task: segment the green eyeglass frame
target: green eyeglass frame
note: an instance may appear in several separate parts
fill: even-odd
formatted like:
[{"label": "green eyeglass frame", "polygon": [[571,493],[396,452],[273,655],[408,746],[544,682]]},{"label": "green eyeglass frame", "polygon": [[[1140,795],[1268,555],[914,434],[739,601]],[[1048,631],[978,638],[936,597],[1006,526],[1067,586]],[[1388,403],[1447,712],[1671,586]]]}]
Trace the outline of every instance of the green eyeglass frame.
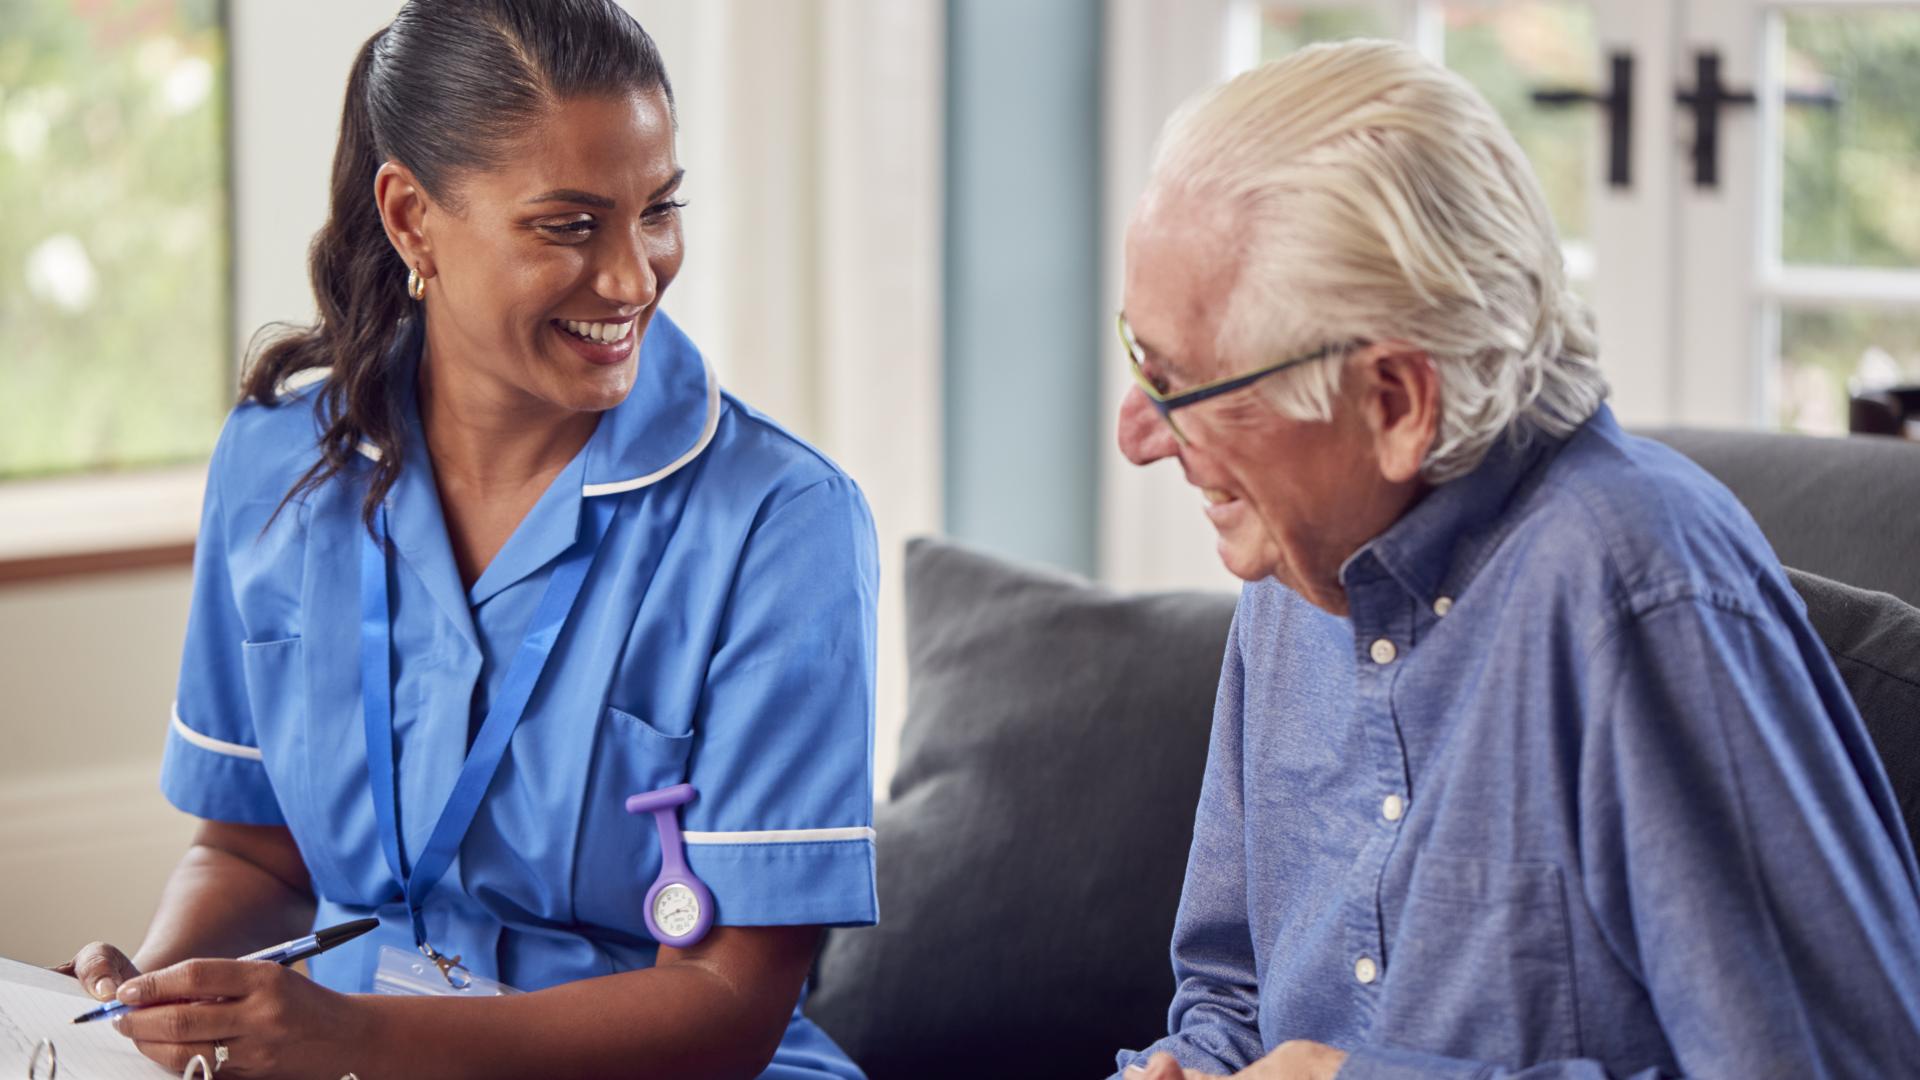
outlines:
[{"label": "green eyeglass frame", "polygon": [[1115,316],[1118,334],[1130,364],[1133,378],[1180,443],[1187,446],[1188,440],[1172,416],[1173,411],[1247,387],[1262,379],[1287,369],[1326,358],[1362,344],[1358,342],[1324,344],[1310,353],[1276,362],[1247,373],[1207,383],[1178,393],[1166,394],[1156,387],[1144,368],[1144,352],[1134,337],[1123,311]]}]

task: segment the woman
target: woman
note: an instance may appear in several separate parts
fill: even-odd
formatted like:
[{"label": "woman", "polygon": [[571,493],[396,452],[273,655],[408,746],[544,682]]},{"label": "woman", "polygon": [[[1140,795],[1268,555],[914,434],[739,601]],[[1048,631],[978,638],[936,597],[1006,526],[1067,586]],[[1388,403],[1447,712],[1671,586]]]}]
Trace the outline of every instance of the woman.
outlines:
[{"label": "woman", "polygon": [[[79,952],[70,968],[94,995],[144,1005],[116,1022],[146,1055],[175,1070],[199,1053],[236,1076],[828,1076],[860,1074],[795,1007],[823,926],[874,922],[870,759],[876,560],[871,520],[858,489],[835,465],[717,388],[711,368],[657,306],[683,259],[671,90],[652,41],[612,0],[413,0],[360,51],[347,90],[327,223],[311,250],[319,323],[264,350],[214,452],[196,561],[195,593],[162,781],[170,800],[204,820],[133,957],[99,943]],[[688,782],[698,793],[681,811],[689,868],[711,891],[713,928],[698,942],[669,947],[643,909],[664,860],[654,818],[626,812],[627,797]],[[311,981],[274,964],[217,960],[367,915],[380,929],[310,961]],[[366,993],[408,966],[439,976],[423,952],[472,989],[409,998]],[[326,367],[325,379],[287,392],[287,376]]]}]

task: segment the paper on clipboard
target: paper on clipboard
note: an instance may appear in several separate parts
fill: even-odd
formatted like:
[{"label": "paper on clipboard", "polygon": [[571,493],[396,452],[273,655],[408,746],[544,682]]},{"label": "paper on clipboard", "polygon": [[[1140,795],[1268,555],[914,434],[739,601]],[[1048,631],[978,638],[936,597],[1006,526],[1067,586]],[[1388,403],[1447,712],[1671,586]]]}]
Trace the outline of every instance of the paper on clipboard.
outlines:
[{"label": "paper on clipboard", "polygon": [[169,1080],[176,1075],[142,1055],[107,1023],[75,1025],[70,1021],[95,1003],[71,979],[33,966],[0,958],[0,1078],[24,1076],[41,1039],[52,1039],[57,1047],[59,1080]]}]

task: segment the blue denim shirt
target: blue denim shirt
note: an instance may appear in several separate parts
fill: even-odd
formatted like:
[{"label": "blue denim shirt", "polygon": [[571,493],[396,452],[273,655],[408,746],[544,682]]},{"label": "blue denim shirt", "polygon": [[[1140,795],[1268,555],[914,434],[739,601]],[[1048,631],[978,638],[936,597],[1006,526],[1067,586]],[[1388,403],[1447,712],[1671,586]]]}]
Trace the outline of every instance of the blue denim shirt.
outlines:
[{"label": "blue denim shirt", "polygon": [[1351,616],[1331,617],[1272,581],[1248,586],[1238,607],[1217,700],[1211,749],[1172,947],[1176,986],[1167,1039],[1118,1058],[1122,1067],[1165,1049],[1190,1068],[1229,1074],[1295,1037],[1349,1050],[1341,1080],[1420,1078],[1882,1077],[1920,1075],[1920,880],[1886,776],[1854,707],[1767,543],[1731,494],[1676,452],[1624,434],[1604,408],[1567,441],[1500,446],[1474,474],[1439,487],[1342,567]]}]

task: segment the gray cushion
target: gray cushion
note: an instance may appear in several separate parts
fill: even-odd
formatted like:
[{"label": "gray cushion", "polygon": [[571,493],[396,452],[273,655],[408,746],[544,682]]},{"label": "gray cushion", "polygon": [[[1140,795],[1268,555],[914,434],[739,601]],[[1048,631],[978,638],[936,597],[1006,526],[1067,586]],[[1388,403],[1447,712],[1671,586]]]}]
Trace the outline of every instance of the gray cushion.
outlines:
[{"label": "gray cushion", "polygon": [[1752,514],[1782,562],[1834,580],[1895,595],[1909,604],[1920,604],[1920,460],[1920,443],[1875,436],[1828,438],[1772,433],[1659,429],[1638,432],[1665,442],[1689,457],[1725,484]]},{"label": "gray cushion", "polygon": [[1859,589],[1790,568],[1788,577],[1807,604],[1809,620],[1828,649],[1861,714],[1890,779],[1910,836],[1920,836],[1920,611],[1889,594]]},{"label": "gray cushion", "polygon": [[[1173,988],[1167,949],[1190,840],[1217,678],[1234,597],[1208,594],[1119,595],[1065,575],[1014,565],[951,543],[918,539],[907,548],[909,711],[891,801],[878,809],[880,926],[828,932],[807,1010],[877,1080],[995,1075],[1104,1076],[1118,1047],[1142,1045],[1163,1032]],[[1910,832],[1920,832],[1920,612],[1892,597],[1789,571],[1883,758]]]},{"label": "gray cushion", "polygon": [[1212,705],[1235,597],[1229,594],[1122,596],[1057,573],[1015,565],[948,543],[917,539],[907,555],[909,707],[890,801],[878,808],[880,926],[828,935],[806,1010],[877,1080],[995,1075],[1105,1075],[1116,1050],[1162,1033],[1173,988],[1168,949],[1206,753]]}]

